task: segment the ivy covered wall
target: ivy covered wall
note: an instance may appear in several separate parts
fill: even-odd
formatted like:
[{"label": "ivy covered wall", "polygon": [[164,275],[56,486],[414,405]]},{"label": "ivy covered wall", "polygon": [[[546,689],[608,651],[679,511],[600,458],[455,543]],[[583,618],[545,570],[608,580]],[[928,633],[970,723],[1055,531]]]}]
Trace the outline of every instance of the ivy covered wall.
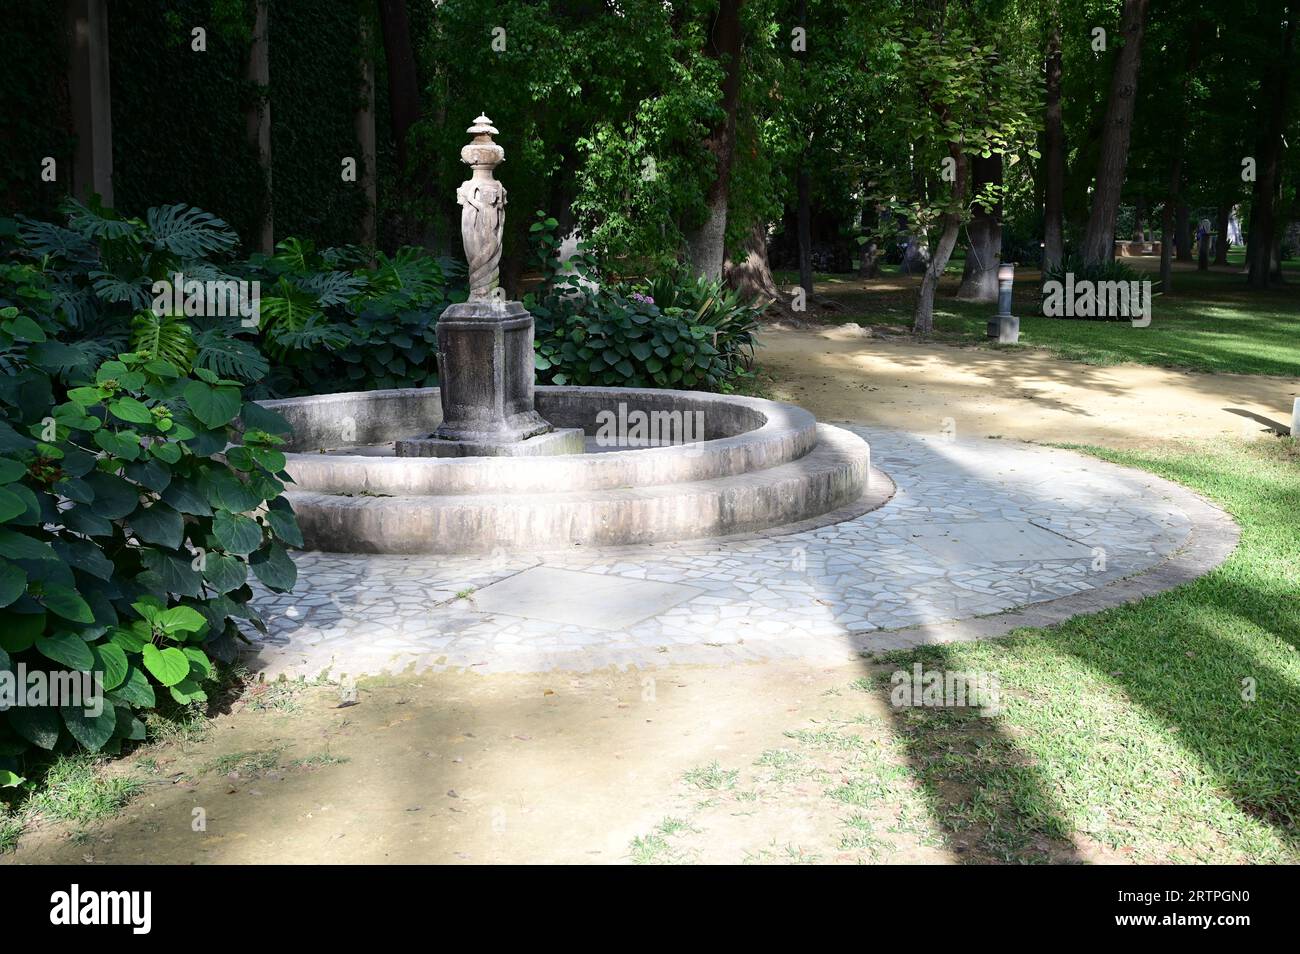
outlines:
[{"label": "ivy covered wall", "polygon": [[[141,215],[151,206],[182,202],[213,212],[236,228],[246,249],[253,248],[269,198],[255,148],[248,141],[246,114],[258,91],[245,78],[255,12],[254,0],[113,0],[108,4],[115,206],[126,214]],[[275,237],[310,234],[319,246],[357,242],[366,203],[362,182],[343,182],[341,162],[347,155],[362,161],[353,118],[361,96],[361,3],[356,0],[325,2],[270,0],[269,25],[272,176]],[[10,157],[0,167],[0,198],[4,212],[49,218],[70,186],[73,137],[68,106],[67,68],[68,34],[61,0],[12,0],[6,3],[7,68],[0,82],[0,129]],[[378,52],[376,92],[382,188],[385,161],[383,56]],[[41,158],[56,156],[60,176],[55,184],[40,181]],[[194,27],[205,29],[206,51],[192,49]]]}]

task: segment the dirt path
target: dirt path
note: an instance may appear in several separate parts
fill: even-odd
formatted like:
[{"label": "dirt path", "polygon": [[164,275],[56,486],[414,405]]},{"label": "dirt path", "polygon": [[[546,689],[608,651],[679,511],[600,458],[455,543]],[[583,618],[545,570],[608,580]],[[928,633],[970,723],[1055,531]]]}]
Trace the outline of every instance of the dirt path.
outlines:
[{"label": "dirt path", "polygon": [[1199,374],[1132,364],[1100,367],[1058,360],[1041,351],[998,351],[927,344],[875,336],[851,326],[818,331],[767,330],[760,339],[759,362],[775,379],[774,397],[802,405],[822,420],[871,423],[923,432],[939,431],[950,417],[958,436],[998,436],[1033,441],[1063,441],[1125,447],[1165,440],[1219,437],[1252,438],[1278,427],[1289,428],[1292,403],[1300,391],[1300,378]]}]

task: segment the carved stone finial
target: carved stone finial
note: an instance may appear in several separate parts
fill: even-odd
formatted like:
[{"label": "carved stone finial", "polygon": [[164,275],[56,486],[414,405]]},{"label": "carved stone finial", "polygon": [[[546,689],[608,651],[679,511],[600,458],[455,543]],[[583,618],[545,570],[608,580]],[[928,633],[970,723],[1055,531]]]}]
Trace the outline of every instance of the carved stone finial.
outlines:
[{"label": "carved stone finial", "polygon": [[482,113],[466,131],[475,137],[461,149],[461,160],[473,169],[472,176],[457,189],[457,199],[462,208],[462,238],[469,271],[470,300],[487,300],[498,281],[507,190],[494,178],[493,171],[504,159],[504,149],[491,138],[499,132]]}]

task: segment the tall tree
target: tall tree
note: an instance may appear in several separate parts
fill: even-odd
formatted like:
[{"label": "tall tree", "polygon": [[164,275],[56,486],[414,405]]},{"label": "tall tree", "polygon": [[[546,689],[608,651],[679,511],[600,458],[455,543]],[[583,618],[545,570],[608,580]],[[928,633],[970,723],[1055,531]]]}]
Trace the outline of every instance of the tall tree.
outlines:
[{"label": "tall tree", "polygon": [[718,11],[708,34],[705,52],[721,66],[720,112],[703,144],[715,161],[714,174],[705,196],[707,213],[704,222],[688,235],[689,256],[694,269],[703,276],[713,279],[721,278],[726,251],[725,246],[730,179],[734,153],[739,96],[742,43],[740,11],[743,0],[719,0]]},{"label": "tall tree", "polygon": [[1120,30],[1124,42],[1115,59],[1102,136],[1091,210],[1084,235],[1082,254],[1086,264],[1095,265],[1113,258],[1117,216],[1128,157],[1141,57],[1141,50],[1149,0],[1125,0]]},{"label": "tall tree", "polygon": [[1261,96],[1265,105],[1264,121],[1256,143],[1257,172],[1252,195],[1250,229],[1247,244],[1248,282],[1252,287],[1265,288],[1275,278],[1280,280],[1280,269],[1275,272],[1276,249],[1281,237],[1278,194],[1280,190],[1283,142],[1290,99],[1296,28],[1296,13],[1294,0],[1288,0],[1283,9],[1276,11],[1285,19],[1280,52],[1266,64],[1261,85]]},{"label": "tall tree", "polygon": [[1044,121],[1044,238],[1043,267],[1044,271],[1060,266],[1064,256],[1064,229],[1065,143],[1061,99],[1062,61],[1061,29],[1059,19],[1059,4],[1053,3],[1045,66],[1046,95]]},{"label": "tall tree", "polygon": [[971,218],[967,228],[969,239],[962,280],[957,293],[957,299],[994,304],[998,296],[998,267],[1000,263],[1002,239],[1002,204],[1000,192],[1003,186],[1003,156],[997,152],[988,156],[976,155],[971,160],[973,206]]}]

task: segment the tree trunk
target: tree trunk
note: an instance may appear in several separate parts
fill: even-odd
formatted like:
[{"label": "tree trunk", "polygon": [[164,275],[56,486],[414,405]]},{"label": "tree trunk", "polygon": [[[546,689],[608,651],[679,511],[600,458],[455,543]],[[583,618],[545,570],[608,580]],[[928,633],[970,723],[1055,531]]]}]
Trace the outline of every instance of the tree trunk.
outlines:
[{"label": "tree trunk", "polygon": [[755,301],[781,301],[781,295],[775,284],[770,268],[767,252],[767,223],[757,221],[749,231],[743,246],[744,258],[738,262],[728,262],[725,271],[728,285],[739,292],[744,298]]},{"label": "tree trunk", "polygon": [[687,238],[689,256],[693,267],[698,273],[712,280],[721,279],[726,250],[725,243],[730,176],[733,160],[740,85],[741,31],[739,12],[742,0],[720,0],[718,12],[705,48],[706,54],[722,64],[721,104],[723,116],[703,143],[715,160],[715,175],[705,196],[705,203],[708,211],[704,223]]},{"label": "tree trunk", "polygon": [[1190,209],[1185,202],[1179,202],[1176,207],[1176,223],[1175,227],[1177,247],[1177,261],[1182,262],[1191,262],[1193,258],[1191,246],[1193,232],[1190,219]]},{"label": "tree trunk", "polygon": [[1148,210],[1148,205],[1146,197],[1140,195],[1135,201],[1134,229],[1132,236],[1132,241],[1139,244],[1145,244],[1146,222]]},{"label": "tree trunk", "polygon": [[354,131],[361,149],[360,164],[360,183],[366,196],[366,205],[361,224],[361,244],[367,248],[373,248],[377,243],[377,224],[376,220],[377,198],[375,104],[375,81],[369,22],[363,15],[360,24],[362,90],[354,117]]},{"label": "tree trunk", "polygon": [[71,173],[72,193],[83,200],[97,193],[104,205],[112,207],[114,202],[108,17],[106,4],[98,0],[68,0],[66,15],[72,39],[68,62],[68,75],[71,111],[76,140]]},{"label": "tree trunk", "polygon": [[1113,259],[1115,226],[1128,156],[1141,55],[1141,49],[1149,0],[1124,0],[1121,28],[1125,43],[1116,57],[1102,135],[1092,208],[1088,220],[1083,243],[1083,257],[1085,264],[1094,265]]},{"label": "tree trunk", "polygon": [[[878,242],[874,234],[869,234],[866,240],[860,247],[860,261],[858,273],[859,278],[865,280],[873,279],[879,277],[879,270],[880,250]],[[874,202],[868,202],[863,208],[861,216],[861,224],[865,233],[873,233],[879,226],[879,209]]]},{"label": "tree trunk", "polygon": [[797,238],[799,262],[799,285],[804,289],[806,296],[810,298],[813,293],[813,276],[811,260],[811,176],[806,164],[802,164],[798,172],[797,187]]},{"label": "tree trunk", "polygon": [[1280,183],[1281,152],[1289,94],[1289,78],[1296,28],[1295,4],[1287,4],[1287,26],[1280,60],[1265,69],[1261,92],[1267,92],[1271,100],[1256,146],[1257,172],[1252,195],[1251,226],[1247,244],[1248,282],[1251,287],[1267,288],[1272,275],[1274,250],[1280,235],[1277,218],[1276,194]]},{"label": "tree trunk", "polygon": [[1179,261],[1190,261],[1190,210],[1181,198],[1183,194],[1183,157],[1188,120],[1190,83],[1198,65],[1200,41],[1205,21],[1198,19],[1193,25],[1178,99],[1174,107],[1176,111],[1175,131],[1172,144],[1173,153],[1169,189],[1162,214],[1161,289],[1165,294],[1172,290],[1172,268],[1170,252],[1171,227],[1177,242],[1177,257]]},{"label": "tree trunk", "polygon": [[1227,257],[1230,246],[1228,234],[1229,233],[1232,207],[1232,203],[1220,203],[1217,212],[1217,220],[1216,224],[1218,236],[1216,240],[1215,248],[1214,265],[1219,266],[1225,266],[1229,263]]},{"label": "tree trunk", "polygon": [[946,212],[943,217],[943,229],[940,239],[922,278],[914,314],[913,334],[930,334],[933,330],[933,316],[934,300],[941,277],[955,247],[961,223],[961,210],[965,205],[967,193],[968,163],[958,143],[949,143],[949,155],[956,160],[956,180],[954,184],[953,211]]},{"label": "tree trunk", "polygon": [[1043,268],[1045,272],[1060,265],[1064,256],[1063,233],[1063,220],[1065,177],[1065,152],[1061,100],[1062,65],[1061,36],[1059,24],[1054,22],[1048,45],[1046,64],[1045,157],[1044,233]]},{"label": "tree trunk", "polygon": [[[1172,290],[1172,270],[1174,227],[1175,214],[1174,209],[1174,202],[1172,194],[1163,205],[1161,217],[1161,245],[1160,278],[1162,292],[1168,292]],[[1174,169],[1171,179],[1176,183],[1180,174],[1181,156],[1174,159]],[[1171,186],[1171,194],[1174,187]]]},{"label": "tree trunk", "polygon": [[998,267],[1000,263],[1002,231],[1000,201],[988,207],[980,201],[981,191],[987,186],[1001,187],[1003,179],[1003,164],[1001,154],[994,154],[987,158],[977,155],[971,160],[972,172],[972,196],[975,203],[972,219],[968,227],[969,241],[962,281],[956,296],[960,300],[988,303],[996,303],[998,298]]},{"label": "tree trunk", "polygon": [[246,118],[246,133],[249,143],[256,148],[263,175],[265,202],[258,243],[260,251],[268,255],[274,252],[274,239],[271,125],[269,86],[268,0],[259,0],[256,4],[256,19],[248,58],[246,79],[257,88],[257,100],[248,107]]}]

